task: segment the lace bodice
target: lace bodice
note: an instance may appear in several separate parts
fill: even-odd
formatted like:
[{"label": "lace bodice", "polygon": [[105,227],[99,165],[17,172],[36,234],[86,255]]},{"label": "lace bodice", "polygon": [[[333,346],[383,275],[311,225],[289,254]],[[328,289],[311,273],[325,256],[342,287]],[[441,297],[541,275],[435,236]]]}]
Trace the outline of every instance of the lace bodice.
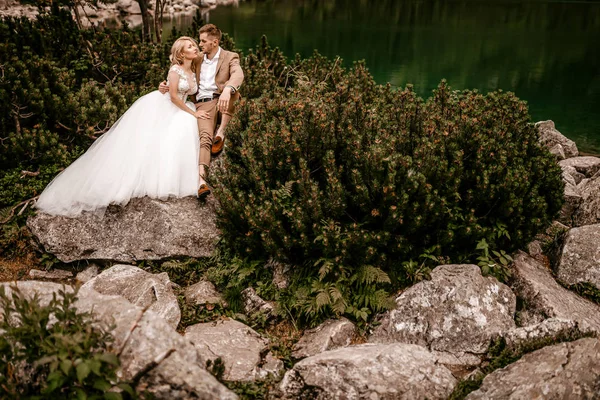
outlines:
[{"label": "lace bodice", "polygon": [[[179,75],[178,89],[177,93],[179,98],[185,101],[187,96],[191,95],[196,93],[198,89],[198,85],[197,83],[195,74],[191,74],[192,81],[189,80],[190,76],[185,72],[181,66],[177,65],[173,65],[169,70],[169,73],[173,71]],[[169,83],[168,78],[166,83]]]}]

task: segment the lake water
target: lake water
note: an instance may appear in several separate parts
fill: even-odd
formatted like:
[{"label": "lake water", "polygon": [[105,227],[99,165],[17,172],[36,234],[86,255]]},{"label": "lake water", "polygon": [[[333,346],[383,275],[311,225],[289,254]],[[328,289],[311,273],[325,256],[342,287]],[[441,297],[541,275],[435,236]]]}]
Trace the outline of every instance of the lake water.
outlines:
[{"label": "lake water", "polygon": [[[475,88],[485,92],[497,89],[512,91],[527,101],[534,121],[553,119],[559,131],[576,141],[580,150],[600,155],[600,2],[555,1],[445,0],[414,1],[404,0],[251,0],[240,2],[238,6],[223,6],[211,11],[205,18],[233,36],[238,48],[245,50],[256,46],[264,33],[272,45],[277,46],[290,58],[298,53],[305,57],[311,55],[314,49],[331,58],[340,56],[348,67],[355,60],[365,59],[376,81],[402,87],[411,82],[421,96],[427,97],[443,77],[454,89]],[[191,23],[191,17],[181,17],[173,22],[183,29]],[[170,23],[166,23],[164,29],[168,32]]]}]

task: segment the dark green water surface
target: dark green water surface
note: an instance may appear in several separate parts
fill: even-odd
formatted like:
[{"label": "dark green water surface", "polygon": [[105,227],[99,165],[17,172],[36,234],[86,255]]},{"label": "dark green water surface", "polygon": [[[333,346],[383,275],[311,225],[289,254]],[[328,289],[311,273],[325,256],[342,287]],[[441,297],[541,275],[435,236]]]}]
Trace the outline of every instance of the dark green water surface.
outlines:
[{"label": "dark green water surface", "polygon": [[[576,141],[580,150],[600,154],[600,1],[583,2],[475,0],[433,0],[427,1],[393,0],[268,0],[262,1],[250,0],[235,6],[223,6],[211,11],[205,18],[233,36],[238,48],[245,50],[258,44],[262,35],[267,35],[270,44],[279,47],[289,57],[299,54],[310,57],[314,49],[331,58],[340,56],[348,67],[356,60],[364,59],[377,82],[403,87],[410,82],[421,96],[427,97],[443,77],[455,89],[476,88],[484,92],[497,89],[512,91],[527,101],[534,121],[553,119],[559,131]],[[191,17],[182,17],[174,22],[182,29],[191,23]]]}]

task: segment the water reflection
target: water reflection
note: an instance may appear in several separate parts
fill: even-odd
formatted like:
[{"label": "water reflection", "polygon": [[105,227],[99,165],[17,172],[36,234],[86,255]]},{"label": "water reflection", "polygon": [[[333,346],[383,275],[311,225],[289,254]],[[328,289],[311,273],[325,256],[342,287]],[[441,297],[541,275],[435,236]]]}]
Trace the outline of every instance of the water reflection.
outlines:
[{"label": "water reflection", "polygon": [[[421,95],[427,96],[443,77],[455,88],[477,88],[483,91],[501,89],[514,91],[520,97],[529,101],[533,119],[553,119],[561,131],[576,140],[581,149],[600,153],[600,35],[600,2],[501,1],[495,0],[446,1],[358,0],[257,0],[238,3],[240,7],[220,7],[210,12],[208,19],[233,35],[239,48],[245,49],[256,46],[263,33],[289,57],[297,53],[307,57],[316,49],[330,57],[341,56],[349,66],[353,60],[365,59],[376,80],[400,86],[412,83]],[[191,17],[183,17],[176,22],[179,27],[191,24]]]}]

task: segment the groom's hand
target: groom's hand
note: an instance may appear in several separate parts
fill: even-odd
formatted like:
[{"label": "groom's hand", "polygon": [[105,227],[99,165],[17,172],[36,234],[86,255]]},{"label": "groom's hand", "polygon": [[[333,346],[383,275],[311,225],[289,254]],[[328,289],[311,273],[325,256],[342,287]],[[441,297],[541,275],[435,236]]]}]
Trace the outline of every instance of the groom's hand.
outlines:
[{"label": "groom's hand", "polygon": [[159,92],[163,94],[168,92],[169,90],[169,86],[166,81],[162,81],[159,85],[159,89],[158,87]]},{"label": "groom's hand", "polygon": [[220,96],[219,99],[218,104],[218,108],[221,113],[222,113],[228,110],[231,96],[231,93],[227,87]]}]

